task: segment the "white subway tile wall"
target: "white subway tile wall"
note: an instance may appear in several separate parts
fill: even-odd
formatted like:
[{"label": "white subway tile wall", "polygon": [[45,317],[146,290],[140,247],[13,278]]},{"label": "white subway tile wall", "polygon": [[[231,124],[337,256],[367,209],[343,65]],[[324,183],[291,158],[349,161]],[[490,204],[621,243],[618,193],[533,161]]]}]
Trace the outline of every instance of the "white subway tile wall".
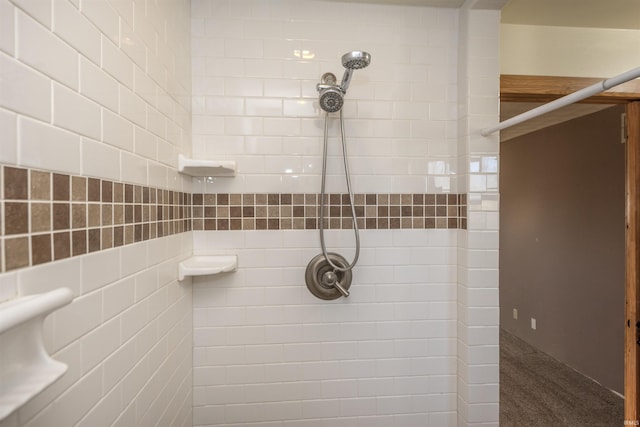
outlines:
[{"label": "white subway tile wall", "polygon": [[[77,299],[45,321],[45,342],[54,357],[70,365],[67,374],[2,423],[0,427],[67,425],[284,426],[498,426],[497,288],[498,140],[476,136],[477,129],[495,123],[498,97],[498,26],[500,1],[470,1],[462,10],[318,0],[46,0],[0,0],[0,161],[3,165],[91,177],[189,193],[318,193],[320,180],[323,120],[315,85],[326,70],[342,76],[341,54],[358,49],[372,53],[372,66],[355,72],[344,108],[355,192],[371,194],[468,193],[468,230],[442,229],[363,230],[361,259],[355,271],[352,297],[331,302],[316,300],[304,286],[305,264],[320,251],[317,230],[204,231],[177,234],[0,274],[0,301],[67,285]],[[194,280],[194,285],[177,283],[177,262],[192,253],[238,253],[241,267],[235,274]],[[176,172],[177,156],[192,151],[193,157],[237,160],[240,174],[234,178],[185,179]],[[344,192],[336,121],[330,124],[328,192]],[[353,238],[349,230],[329,230],[327,240],[331,248],[353,257]]]},{"label": "white subway tile wall", "polygon": [[[304,274],[308,261],[320,252],[317,230],[258,230],[254,231],[194,231],[194,250],[199,253],[238,253],[240,269],[232,275],[194,280],[194,425],[239,426],[389,426],[458,425],[457,404],[458,365],[458,246],[468,233],[460,230],[361,230],[362,250],[349,298],[326,302],[316,299],[305,287]],[[320,185],[324,115],[319,108],[315,86],[327,70],[342,78],[341,55],[352,50],[366,50],[373,56],[370,67],[356,71],[345,99],[344,112],[354,192],[372,193],[456,193],[467,188],[467,145],[458,142],[458,62],[460,57],[458,10],[324,1],[192,1],[193,153],[199,157],[238,160],[239,176],[233,179],[195,179],[196,191],[207,193],[317,193]],[[345,191],[336,120],[331,122],[327,191]],[[494,326],[496,293],[467,304],[481,304],[486,310],[472,312],[482,329]],[[353,236],[349,230],[329,230],[329,248],[353,257]],[[498,373],[490,370],[475,376],[493,385]],[[497,402],[492,390],[478,402]],[[484,358],[497,365],[497,356],[490,352]]]},{"label": "white subway tile wall", "polygon": [[[193,152],[195,157],[237,159],[242,178],[203,186],[199,190],[219,191],[221,184],[227,192],[317,192],[320,182],[324,114],[319,107],[316,85],[324,72],[333,72],[340,81],[344,71],[340,58],[344,53],[354,50],[368,51],[372,55],[371,66],[354,72],[345,101],[344,111],[354,190],[365,193],[457,193],[457,151],[457,10],[421,7],[341,3],[319,0],[262,2],[256,1],[194,0],[192,5],[193,117]],[[330,129],[330,163],[328,191],[344,191],[338,134],[337,115],[333,114]],[[431,162],[444,164],[443,170],[423,170]]]},{"label": "white subway tile wall", "polygon": [[[362,234],[363,246],[352,284],[350,298],[331,301],[318,300],[306,289],[304,277],[307,262],[320,252],[318,233],[314,230],[264,231],[197,231],[194,250],[200,253],[237,253],[240,268],[236,273],[214,278],[194,279],[194,425],[244,425],[270,421],[277,425],[351,425],[456,426],[456,296],[457,230],[367,230]],[[349,259],[353,256],[353,241],[349,231],[329,230],[326,237],[329,246]]]},{"label": "white subway tile wall", "polygon": [[493,135],[488,138],[481,137],[478,130],[498,121],[499,66],[499,25],[500,13],[496,10],[463,8],[460,15],[460,41],[461,45],[459,75],[459,158],[460,170],[466,176],[457,182],[466,184],[459,191],[467,193],[469,218],[467,230],[460,231],[458,246],[457,332],[458,376],[457,391],[458,425],[468,425],[497,426],[499,415],[499,394],[498,243],[499,211],[498,179],[499,135]]},{"label": "white subway tile wall", "polygon": [[[28,128],[26,136],[3,139],[3,161],[6,152],[19,152],[17,161],[8,163],[62,172],[114,178],[113,172],[105,176],[90,163],[96,152],[83,153],[78,146],[80,136],[104,146],[113,147],[120,153],[135,152],[139,157],[140,172],[127,175],[126,168],[120,168],[120,161],[107,167],[118,172],[120,180],[149,186],[149,169],[156,168],[174,169],[180,152],[189,153],[191,143],[191,97],[189,1],[181,0],[162,6],[140,4],[134,1],[86,0],[79,6],[61,0],[36,2],[3,0],[1,6],[4,31],[8,36],[0,47],[0,64],[2,72],[0,104],[3,120],[16,121],[8,115],[16,112],[18,129]],[[191,180],[167,180],[160,184],[173,190],[190,190]],[[64,161],[59,152],[81,157],[80,161]],[[76,145],[70,143],[72,137],[76,139]]]},{"label": "white subway tile wall", "polygon": [[[179,177],[175,171],[178,153],[189,154],[191,147],[190,1],[182,0],[141,2],[136,0],[0,0],[0,162],[7,167],[56,172],[38,199],[56,196],[56,179],[72,174],[179,192],[191,193],[191,179]],[[177,283],[177,262],[192,253],[192,234],[181,233],[91,253],[35,266],[44,259],[33,260],[32,266],[0,275],[0,301],[68,286],[75,295],[73,302],[47,318],[44,327],[45,344],[54,357],[69,365],[66,375],[0,423],[1,427],[80,426],[192,425],[192,286]],[[37,254],[42,253],[36,236],[20,238]],[[32,189],[43,185],[34,181],[35,172],[25,183]],[[103,211],[102,223],[111,221],[111,212]],[[32,223],[31,231],[51,232],[51,228],[39,229]],[[3,222],[0,241],[7,240]],[[58,244],[55,237],[45,243]],[[101,225],[99,211],[96,225]]]}]

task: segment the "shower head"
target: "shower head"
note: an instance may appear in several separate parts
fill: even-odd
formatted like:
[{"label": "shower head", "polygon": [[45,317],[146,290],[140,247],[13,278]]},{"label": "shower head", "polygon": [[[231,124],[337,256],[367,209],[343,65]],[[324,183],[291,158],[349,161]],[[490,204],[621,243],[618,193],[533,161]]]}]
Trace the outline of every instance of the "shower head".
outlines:
[{"label": "shower head", "polygon": [[319,92],[320,96],[319,102],[320,106],[325,112],[330,113],[340,111],[344,102],[344,96],[348,88],[353,70],[364,68],[370,64],[371,59],[370,54],[360,51],[353,51],[342,56],[342,63],[345,68],[345,72],[341,83],[338,87],[336,76],[330,73],[322,74],[321,82],[315,86]]},{"label": "shower head", "polygon": [[319,103],[321,108],[326,112],[331,113],[339,111],[342,107],[343,103],[343,93],[339,86],[328,86],[320,89],[320,94]]},{"label": "shower head", "polygon": [[342,64],[345,68],[345,72],[340,86],[343,93],[347,94],[346,93],[350,83],[352,72],[353,70],[365,68],[369,65],[371,61],[371,57],[369,53],[361,51],[353,51],[347,53],[342,56]]},{"label": "shower head", "polygon": [[358,51],[355,51],[344,54],[342,57],[342,64],[345,68],[354,70],[355,69],[359,69],[367,67],[370,63],[372,57],[366,52]]}]

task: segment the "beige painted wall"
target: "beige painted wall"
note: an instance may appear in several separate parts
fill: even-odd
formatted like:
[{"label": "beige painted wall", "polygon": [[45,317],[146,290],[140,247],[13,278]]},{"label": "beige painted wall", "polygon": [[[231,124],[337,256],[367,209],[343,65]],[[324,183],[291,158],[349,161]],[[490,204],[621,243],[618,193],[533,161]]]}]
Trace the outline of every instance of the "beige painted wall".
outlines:
[{"label": "beige painted wall", "polygon": [[640,30],[630,30],[547,26],[507,24],[502,23],[501,28],[501,74],[540,75],[584,77],[610,77],[640,66]]},{"label": "beige painted wall", "polygon": [[[538,348],[611,389],[622,392],[623,388],[624,263],[624,147],[620,142],[620,121],[621,107],[615,107],[514,139],[501,145],[500,288],[501,326]],[[537,320],[537,330],[531,329],[531,317]],[[513,308],[518,309],[518,320],[512,319]]]}]

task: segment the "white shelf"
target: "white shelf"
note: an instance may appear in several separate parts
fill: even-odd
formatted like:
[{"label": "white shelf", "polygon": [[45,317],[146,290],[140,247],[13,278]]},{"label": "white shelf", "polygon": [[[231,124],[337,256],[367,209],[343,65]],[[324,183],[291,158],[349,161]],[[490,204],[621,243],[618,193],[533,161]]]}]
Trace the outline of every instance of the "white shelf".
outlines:
[{"label": "white shelf", "polygon": [[237,166],[235,161],[225,160],[206,160],[185,158],[183,155],[179,155],[178,162],[178,171],[181,173],[197,177],[206,177],[210,176],[225,177],[231,177],[236,176]]},{"label": "white shelf", "polygon": [[237,270],[237,256],[235,255],[212,256],[208,255],[201,255],[199,256],[194,256],[179,263],[178,268],[178,280],[182,281],[185,277],[190,276],[213,275]]},{"label": "white shelf", "polygon": [[64,288],[45,293],[16,298],[0,304],[0,421],[7,417],[55,381],[67,371],[67,365],[51,358],[45,348],[42,333],[42,327],[44,319],[50,313],[72,301],[73,297],[71,290]]}]

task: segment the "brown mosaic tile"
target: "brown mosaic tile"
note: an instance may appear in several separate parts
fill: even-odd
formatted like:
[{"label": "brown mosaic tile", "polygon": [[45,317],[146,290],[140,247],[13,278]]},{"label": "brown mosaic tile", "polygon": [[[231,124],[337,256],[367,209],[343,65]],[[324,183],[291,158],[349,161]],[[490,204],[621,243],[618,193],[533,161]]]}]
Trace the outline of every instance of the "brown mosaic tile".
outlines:
[{"label": "brown mosaic tile", "polygon": [[5,228],[4,233],[6,235],[11,235],[28,233],[28,225],[29,221],[28,208],[28,203],[24,202],[5,202],[4,207],[4,224]]},{"label": "brown mosaic tile", "polygon": [[36,265],[52,261],[52,253],[51,234],[44,234],[42,235],[31,235],[31,264]]},{"label": "brown mosaic tile", "polygon": [[51,173],[34,170],[31,170],[29,176],[30,174],[30,200],[51,200]]},{"label": "brown mosaic tile", "polygon": [[88,253],[94,252],[100,250],[101,246],[101,230],[98,228],[88,229]]},{"label": "brown mosaic tile", "polygon": [[124,202],[127,203],[133,203],[133,185],[129,184],[124,184]]},{"label": "brown mosaic tile", "polygon": [[70,176],[62,174],[54,173],[53,176],[53,201],[70,201]]},{"label": "brown mosaic tile", "polygon": [[102,180],[101,185],[101,192],[102,190],[101,199],[104,204],[105,202],[110,203],[113,201],[113,183],[110,181],[106,180]]},{"label": "brown mosaic tile", "polygon": [[87,200],[90,202],[99,202],[101,199],[100,190],[101,192],[101,184],[99,179],[92,178],[88,178],[87,183]]},{"label": "brown mosaic tile", "polygon": [[60,232],[58,233],[54,233],[53,236],[54,260],[58,260],[70,257],[71,255],[71,251],[70,232]]},{"label": "brown mosaic tile", "polygon": [[72,232],[72,256],[76,256],[81,255],[87,253],[87,234],[86,230],[77,230]]},{"label": "brown mosaic tile", "polygon": [[53,214],[52,218],[53,224],[53,230],[62,230],[70,228],[70,203],[53,203]]},{"label": "brown mosaic tile", "polygon": [[85,177],[73,176],[71,180],[71,200],[78,202],[86,202],[87,198],[87,180]]},{"label": "brown mosaic tile", "polygon": [[31,203],[31,232],[45,232],[51,230],[51,203]]},{"label": "brown mosaic tile", "polygon": [[102,218],[101,225],[104,226],[108,226],[113,225],[113,205],[109,204],[103,204],[102,206],[101,213]]},{"label": "brown mosaic tile", "polygon": [[4,198],[7,200],[27,200],[29,196],[28,187],[28,172],[26,169],[16,168],[5,166],[4,169],[3,183],[4,187]]},{"label": "brown mosaic tile", "polygon": [[104,251],[104,249],[108,249],[113,247],[113,228],[111,227],[102,228],[101,245],[101,247]]},{"label": "brown mosaic tile", "polygon": [[123,203],[124,201],[124,184],[120,183],[113,183],[113,202],[116,203]]},{"label": "brown mosaic tile", "polygon": [[73,203],[71,206],[71,228],[75,229],[82,228],[86,227],[87,223],[87,211],[86,213],[87,204]]},{"label": "brown mosaic tile", "polygon": [[123,245],[124,243],[124,227],[122,226],[116,226],[115,228],[114,226],[113,237],[113,246],[115,247],[119,247]]},{"label": "brown mosaic tile", "polygon": [[87,206],[87,227],[95,227],[100,226],[101,220],[100,215],[101,217],[101,208],[100,204],[96,203],[88,203]]},{"label": "brown mosaic tile", "polygon": [[29,245],[29,239],[26,237],[19,237],[17,238],[10,238],[4,239],[4,248],[3,252],[5,255],[5,270],[9,271],[29,266],[30,262]]},{"label": "brown mosaic tile", "polygon": [[142,226],[139,224],[135,224],[134,227],[134,242],[138,242],[142,241]]}]

